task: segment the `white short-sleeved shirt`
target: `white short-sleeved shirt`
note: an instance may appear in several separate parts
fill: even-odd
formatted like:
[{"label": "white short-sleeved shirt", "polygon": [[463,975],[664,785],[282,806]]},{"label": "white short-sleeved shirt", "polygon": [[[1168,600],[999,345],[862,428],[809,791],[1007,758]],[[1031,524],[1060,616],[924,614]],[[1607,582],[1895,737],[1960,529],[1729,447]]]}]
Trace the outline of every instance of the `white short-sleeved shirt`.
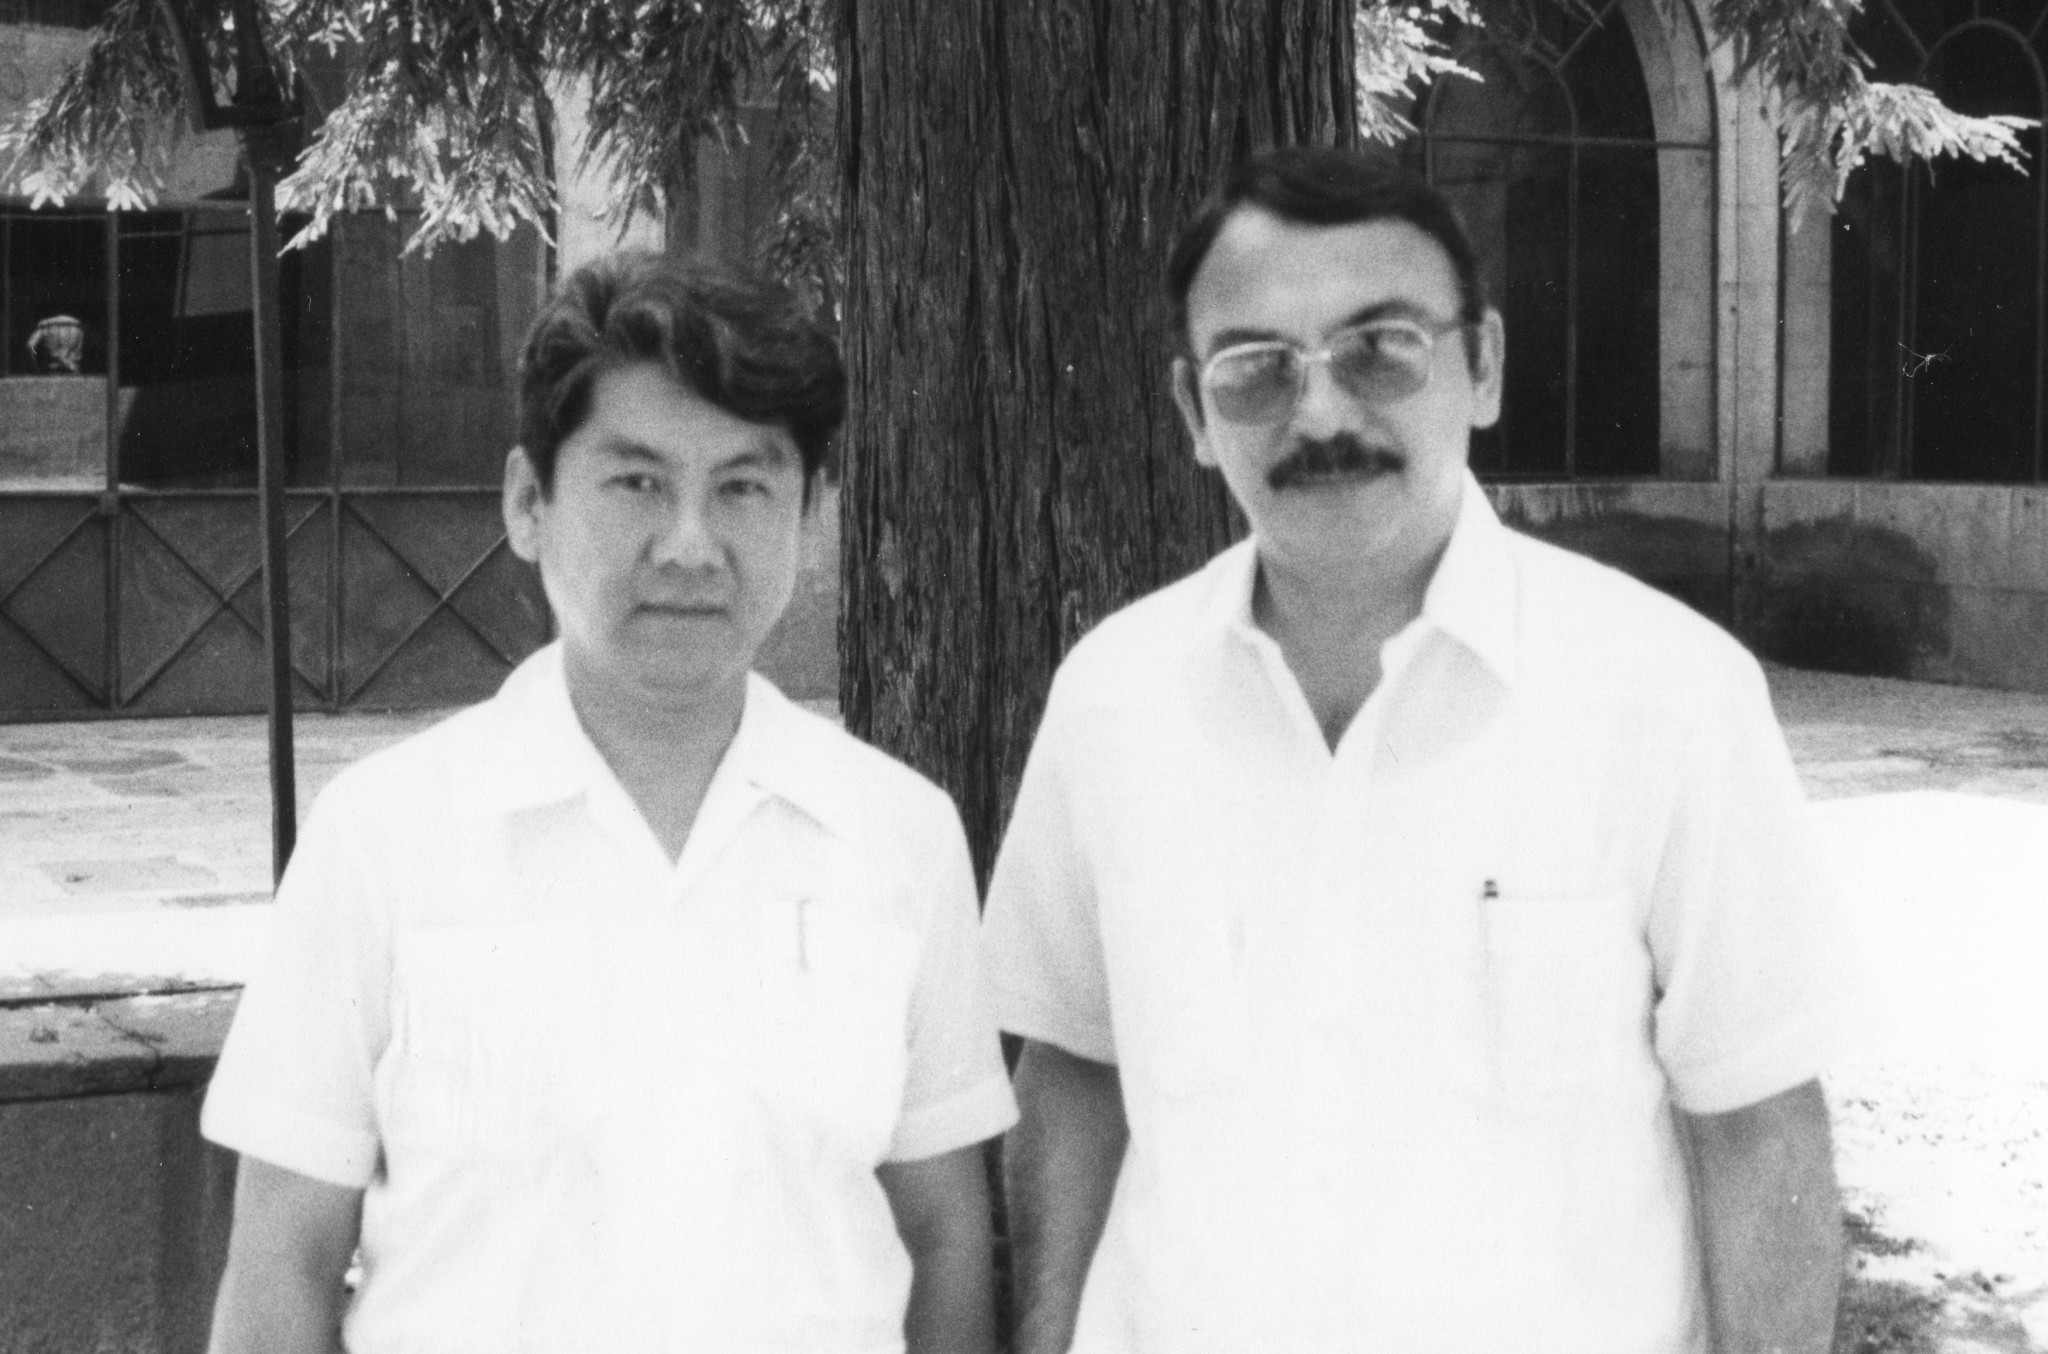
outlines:
[{"label": "white short-sleeved shirt", "polygon": [[911,1270],[874,1168],[933,1155],[998,1135],[1016,1116],[975,968],[975,882],[952,801],[926,781],[750,677],[743,717],[677,862],[670,860],[582,730],[568,699],[558,646],[522,663],[496,697],[344,772],[318,800],[279,892],[269,959],[244,996],[205,1104],[203,1130],[217,1143],[320,1180],[363,1189],[364,1282],[344,1325],[352,1354],[597,1350],[899,1351]]},{"label": "white short-sleeved shirt", "polygon": [[1131,1138],[1084,1296],[1075,1352],[1409,1350],[1677,1354],[1706,1348],[1699,1266],[1672,1106],[1708,1113],[1746,1106],[1811,1078],[1856,1035],[1860,984],[1808,846],[1801,795],[1756,662],[1724,633],[1682,606],[1612,570],[1505,530],[1469,476],[1459,519],[1417,620],[1384,646],[1382,682],[1331,753],[1276,644],[1251,623],[1256,544],[1234,546],[1200,572],[1116,614],[1079,643],[1058,672],[989,891],[983,958],[1004,1028],[1119,1067]]}]

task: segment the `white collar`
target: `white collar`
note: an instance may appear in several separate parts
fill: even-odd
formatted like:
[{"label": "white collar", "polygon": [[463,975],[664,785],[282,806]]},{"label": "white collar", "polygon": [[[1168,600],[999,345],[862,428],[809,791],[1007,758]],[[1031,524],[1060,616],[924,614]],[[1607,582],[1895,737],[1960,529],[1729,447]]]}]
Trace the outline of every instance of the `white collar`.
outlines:
[{"label": "white collar", "polygon": [[[497,695],[482,708],[458,776],[469,811],[482,816],[501,816],[586,795],[612,773],[577,717],[567,689],[560,640],[533,653],[510,674]],[[740,723],[719,762],[716,779],[784,800],[830,830],[844,831],[858,811],[831,776],[819,774],[820,721],[791,702],[768,679],[749,672]]]}]

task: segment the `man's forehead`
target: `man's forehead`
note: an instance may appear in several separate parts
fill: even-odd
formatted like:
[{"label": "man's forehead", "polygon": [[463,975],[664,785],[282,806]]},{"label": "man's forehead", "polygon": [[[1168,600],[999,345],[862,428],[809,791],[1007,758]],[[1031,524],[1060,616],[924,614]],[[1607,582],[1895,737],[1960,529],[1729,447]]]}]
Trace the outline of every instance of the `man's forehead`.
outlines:
[{"label": "man's forehead", "polygon": [[587,416],[571,440],[606,459],[657,461],[677,466],[698,465],[714,469],[739,462],[773,469],[799,460],[790,432],[782,424],[750,420],[712,401],[657,362],[638,362],[610,367],[599,374],[590,391]]},{"label": "man's forehead", "polygon": [[1223,332],[1251,330],[1311,340],[1355,316],[1379,309],[1447,318],[1459,312],[1461,301],[1456,271],[1442,245],[1418,227],[1398,217],[1328,226],[1291,222],[1257,207],[1246,207],[1228,217],[1191,281],[1187,301],[1189,336],[1197,352],[1206,352],[1212,336]]},{"label": "man's forehead", "polygon": [[697,438],[641,437],[633,430],[616,430],[601,426],[595,427],[587,445],[591,454],[611,461],[636,462],[674,466],[704,462],[714,469],[742,466],[772,470],[796,464],[799,458],[786,433],[777,428],[759,425],[754,431],[711,441]]},{"label": "man's forehead", "polygon": [[769,459],[796,454],[791,432],[781,423],[752,420],[696,395],[689,387],[674,382],[654,398],[594,399],[580,431],[587,431],[591,442],[619,452],[656,452],[664,455],[721,456],[745,452]]}]

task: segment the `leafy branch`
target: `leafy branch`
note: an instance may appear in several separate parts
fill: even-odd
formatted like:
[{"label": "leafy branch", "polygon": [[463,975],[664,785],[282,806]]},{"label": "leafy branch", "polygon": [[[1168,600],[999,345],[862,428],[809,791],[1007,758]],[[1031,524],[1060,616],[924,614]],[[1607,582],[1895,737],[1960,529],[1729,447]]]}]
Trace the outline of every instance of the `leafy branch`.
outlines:
[{"label": "leafy branch", "polygon": [[[555,212],[557,174],[552,82],[571,76],[588,96],[584,164],[610,185],[607,206],[615,219],[671,207],[693,184],[698,145],[744,139],[743,108],[772,107],[779,214],[770,259],[813,277],[822,303],[829,300],[834,216],[830,132],[818,112],[832,85],[829,0],[267,0],[266,27],[278,66],[288,74],[321,57],[347,70],[345,90],[317,124],[295,171],[280,186],[280,205],[308,216],[295,245],[320,236],[337,212],[417,210],[409,249],[532,225],[546,232]],[[1846,29],[1861,0],[1707,0],[1711,29],[1732,47],[1737,69],[1776,92],[1786,199],[1795,212],[1834,200],[1856,167],[1873,154],[1902,159],[1963,155],[2021,165],[2023,118],[1964,116],[1921,88],[1871,82]],[[0,180],[43,206],[96,190],[117,210],[144,207],[161,194],[185,121],[177,49],[154,0],[112,0],[80,60],[53,91],[0,128]],[[1414,131],[1400,109],[1415,91],[1444,76],[1476,77],[1455,59],[1444,36],[1456,25],[1478,25],[1480,0],[1359,0],[1354,26],[1360,132],[1390,142]],[[189,0],[197,20],[220,53],[227,22],[223,0]],[[1542,0],[1581,9],[1587,0]]]},{"label": "leafy branch", "polygon": [[33,206],[58,205],[96,186],[116,209],[143,209],[161,193],[173,148],[182,135],[185,93],[175,42],[161,26],[154,0],[115,0],[102,18],[82,59],[50,94],[31,103],[0,129],[0,181],[31,198]]},{"label": "leafy branch", "polygon": [[2038,125],[2037,120],[2006,115],[1970,116],[1951,109],[1924,87],[1869,81],[1867,60],[1851,41],[1846,27],[1862,0],[1711,0],[1707,16],[1712,29],[1731,45],[1738,74],[1755,74],[1778,95],[1784,198],[1796,221],[1809,208],[1828,209],[1840,196],[1851,174],[1874,153],[1900,160],[1966,156],[1976,161],[1995,160],[2024,170],[2020,132]]},{"label": "leafy branch", "polygon": [[1455,60],[1443,38],[1444,28],[1453,21],[1476,27],[1482,23],[1472,0],[1361,0],[1354,17],[1355,75],[1357,90],[1357,124],[1361,136],[1393,145],[1417,130],[1399,106],[1440,77],[1448,75],[1478,80],[1478,75]]},{"label": "leafy branch", "polygon": [[[706,138],[728,144],[741,135],[740,108],[753,98],[778,106],[804,103],[817,83],[823,41],[814,0],[269,0],[265,27],[277,63],[288,72],[322,52],[348,69],[346,89],[317,125],[295,171],[280,184],[280,206],[309,216],[294,244],[319,238],[338,211],[415,209],[420,216],[407,248],[512,231],[523,221],[546,231],[556,202],[551,81],[565,74],[581,80],[590,133],[582,155],[611,185],[608,207],[617,217],[662,209],[693,183],[696,148]],[[117,208],[144,207],[161,193],[182,129],[183,97],[177,49],[154,0],[114,0],[79,62],[48,97],[34,102],[0,130],[0,179],[44,205],[96,188]],[[219,0],[193,0],[209,33],[223,29]]]}]

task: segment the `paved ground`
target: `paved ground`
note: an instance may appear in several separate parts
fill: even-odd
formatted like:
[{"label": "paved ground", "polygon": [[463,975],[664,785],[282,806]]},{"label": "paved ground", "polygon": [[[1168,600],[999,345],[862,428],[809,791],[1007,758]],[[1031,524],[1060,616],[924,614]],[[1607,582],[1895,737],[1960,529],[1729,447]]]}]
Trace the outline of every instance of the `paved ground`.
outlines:
[{"label": "paved ground", "polygon": [[[1970,1354],[2048,1349],[2048,698],[1783,670],[1772,672],[1774,692],[1834,875],[1856,906],[1850,943],[1864,951],[1890,1004],[1867,1055],[1828,1077],[1845,1198],[1860,1241],[1842,1350]],[[0,1000],[235,983],[260,953],[269,880],[267,784],[261,719],[210,719],[0,726]],[[301,810],[341,765],[429,723],[435,715],[304,716],[297,727]]]},{"label": "paved ground", "polygon": [[[1778,669],[1773,688],[1834,869],[1857,906],[1859,942],[1896,998],[1892,1031],[1897,1046],[2048,1069],[2048,824],[2048,697]],[[256,718],[219,718],[0,726],[0,997],[168,980],[229,983],[244,975],[260,939],[270,872],[264,722]],[[303,715],[295,726],[301,813],[338,768],[435,720],[435,714]]]},{"label": "paved ground", "polygon": [[2048,1076],[2048,700],[2048,697],[1781,670],[1773,673],[1774,694],[1826,848],[1855,911],[1864,945],[1895,1003],[1890,1047],[2018,1066]]},{"label": "paved ground", "polygon": [[[259,950],[271,876],[266,731],[261,718],[209,718],[0,726],[0,998],[236,981],[247,973]],[[297,722],[295,742],[301,810],[340,767],[423,726],[438,716],[413,714],[303,716]]]}]

